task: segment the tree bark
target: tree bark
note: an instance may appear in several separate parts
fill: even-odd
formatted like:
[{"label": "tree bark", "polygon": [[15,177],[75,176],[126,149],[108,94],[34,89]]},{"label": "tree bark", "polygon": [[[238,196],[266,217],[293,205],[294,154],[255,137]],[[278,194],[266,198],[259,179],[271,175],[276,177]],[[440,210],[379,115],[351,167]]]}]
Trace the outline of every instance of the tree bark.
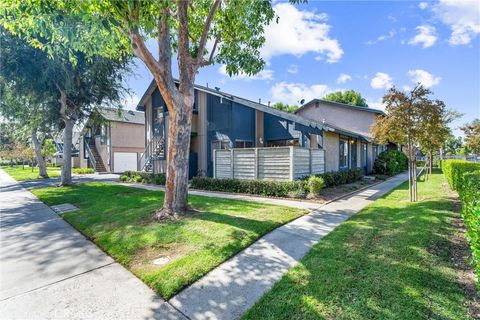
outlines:
[{"label": "tree bark", "polygon": [[60,186],[67,186],[72,184],[72,180],[71,169],[72,168],[71,163],[72,155],[71,157],[72,145],[72,141],[74,121],[71,119],[64,119],[65,124],[63,142],[63,164],[61,172],[61,179]]},{"label": "tree bark", "polygon": [[35,154],[36,158],[39,168],[39,175],[43,178],[48,178],[48,172],[47,174],[46,164],[41,152],[42,143],[38,140],[37,133],[37,129],[34,129],[32,133],[32,141],[34,145]]},{"label": "tree bark", "polygon": [[167,163],[165,193],[163,208],[155,213],[155,219],[159,220],[171,218],[177,218],[188,210],[188,184],[189,162],[190,143],[193,101],[194,97],[192,85],[186,92],[182,92],[174,99],[176,104],[169,113],[168,143],[167,148]]}]

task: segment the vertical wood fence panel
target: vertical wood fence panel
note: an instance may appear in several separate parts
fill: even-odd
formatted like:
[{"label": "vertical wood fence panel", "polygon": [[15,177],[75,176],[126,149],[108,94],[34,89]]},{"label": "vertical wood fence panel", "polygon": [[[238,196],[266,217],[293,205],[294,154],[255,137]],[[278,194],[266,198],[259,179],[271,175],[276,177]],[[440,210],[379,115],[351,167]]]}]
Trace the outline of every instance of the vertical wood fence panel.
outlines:
[{"label": "vertical wood fence panel", "polygon": [[272,148],[242,148],[226,150],[214,150],[214,177],[219,179],[226,178],[231,178],[249,180],[257,179],[264,180],[289,180],[296,179],[313,174],[319,174],[324,172],[325,166],[325,155],[324,150],[318,149],[311,149],[296,147],[276,147]]}]

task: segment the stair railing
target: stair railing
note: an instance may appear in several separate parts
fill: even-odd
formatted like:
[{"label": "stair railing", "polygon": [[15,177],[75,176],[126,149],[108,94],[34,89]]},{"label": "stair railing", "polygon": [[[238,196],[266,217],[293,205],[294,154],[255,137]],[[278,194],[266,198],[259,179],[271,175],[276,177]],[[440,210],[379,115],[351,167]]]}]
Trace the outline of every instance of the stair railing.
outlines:
[{"label": "stair railing", "polygon": [[139,159],[137,165],[140,171],[144,171],[151,161],[158,159],[164,159],[165,153],[163,146],[162,147],[163,141],[163,137],[159,136],[153,136],[153,139],[147,145],[142,155]]},{"label": "stair railing", "polygon": [[89,140],[87,139],[85,139],[84,142],[85,149],[87,153],[88,157],[88,159],[92,162],[94,170],[96,170],[96,161],[92,151],[89,145]]}]

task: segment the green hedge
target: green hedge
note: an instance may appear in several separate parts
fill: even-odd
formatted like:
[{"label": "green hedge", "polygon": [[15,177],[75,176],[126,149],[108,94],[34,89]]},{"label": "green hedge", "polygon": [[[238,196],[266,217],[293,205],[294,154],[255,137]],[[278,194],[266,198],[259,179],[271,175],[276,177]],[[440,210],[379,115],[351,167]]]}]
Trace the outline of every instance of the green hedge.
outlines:
[{"label": "green hedge", "polygon": [[[467,232],[467,237],[472,250],[472,253],[476,269],[477,279],[480,277],[480,171],[473,172],[468,172],[463,174],[458,190],[462,203],[462,211],[463,219],[465,223]],[[477,281],[477,286],[480,291],[480,281]]]},{"label": "green hedge", "polygon": [[129,182],[144,183],[149,184],[164,185],[166,180],[166,178],[164,174],[156,174],[147,172],[129,171],[125,171],[120,177],[120,181],[125,182]]},{"label": "green hedge", "polygon": [[[480,163],[476,163],[463,160],[442,160],[440,164],[442,170],[451,188],[458,191],[462,204],[462,215],[467,231],[467,237],[472,250],[477,276],[480,277]],[[480,282],[477,282],[477,285],[480,291]]]},{"label": "green hedge", "polygon": [[355,182],[361,179],[363,175],[362,171],[359,167],[354,169],[347,170],[345,171],[329,172],[321,174],[315,176],[321,177],[325,183],[325,187],[332,187],[341,185]]},{"label": "green hedge", "polygon": [[473,171],[480,170],[480,163],[471,162],[464,160],[455,160],[441,160],[441,168],[450,186],[454,190],[459,191],[460,184],[464,173]]},{"label": "green hedge", "polygon": [[[195,189],[239,193],[244,193],[267,196],[282,197],[303,198],[312,191],[319,190],[323,187],[323,183],[315,183],[322,185],[321,187],[317,186],[313,186],[313,181],[309,181],[310,176],[301,180],[291,181],[250,180],[226,179],[217,179],[206,177],[194,177],[192,181],[191,187]],[[352,170],[336,172],[330,172],[313,176],[322,179],[325,187],[330,187],[357,181],[362,178],[362,173],[361,169],[352,169]]]},{"label": "green hedge", "polygon": [[195,189],[239,193],[244,193],[268,196],[283,197],[292,196],[290,197],[301,198],[305,196],[307,192],[307,181],[300,180],[294,181],[280,181],[258,180],[219,179],[217,179],[206,177],[194,177],[192,180],[191,187]]},{"label": "green hedge", "polygon": [[396,174],[408,170],[408,158],[403,152],[395,150],[387,150],[380,153],[374,161],[373,170],[375,174],[385,175],[392,176]]},{"label": "green hedge", "polygon": [[73,168],[72,171],[73,173],[78,174],[92,174],[94,173],[94,169],[92,168]]}]

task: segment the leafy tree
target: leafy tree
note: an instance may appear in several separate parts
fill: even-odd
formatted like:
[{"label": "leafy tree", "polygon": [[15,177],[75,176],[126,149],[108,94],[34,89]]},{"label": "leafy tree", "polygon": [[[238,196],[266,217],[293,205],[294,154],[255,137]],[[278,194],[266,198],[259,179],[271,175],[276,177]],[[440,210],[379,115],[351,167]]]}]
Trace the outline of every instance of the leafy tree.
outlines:
[{"label": "leafy tree", "polygon": [[448,155],[457,155],[462,147],[463,145],[462,137],[456,137],[451,134],[447,137],[447,138],[443,146],[443,148],[444,152]]},{"label": "leafy tree", "polygon": [[[61,176],[61,185],[68,185],[72,183],[71,172],[71,160],[72,138],[74,124],[89,112],[94,106],[108,103],[117,108],[125,90],[124,76],[129,70],[128,60],[124,55],[113,59],[97,55],[88,56],[84,53],[76,50],[75,44],[55,43],[51,38],[61,29],[68,33],[74,26],[79,30],[78,34],[88,37],[88,30],[82,30],[83,22],[75,16],[68,18],[64,15],[47,14],[55,31],[32,23],[28,18],[29,14],[34,14],[27,9],[37,8],[39,13],[32,18],[36,21],[42,17],[41,12],[53,9],[44,3],[33,2],[21,7],[20,11],[4,12],[0,17],[0,23],[6,30],[2,30],[1,63],[2,82],[16,91],[20,99],[28,100],[27,108],[22,108],[21,104],[11,108],[11,116],[22,123],[28,123],[32,130],[32,139],[36,147],[37,155],[41,158],[41,143],[33,135],[38,133],[37,122],[43,119],[49,119],[52,114],[62,121],[64,150],[63,155],[64,163]],[[19,2],[13,1],[6,1],[7,6],[15,9]],[[25,12],[25,16],[17,20],[14,14]],[[33,112],[35,108],[43,108],[43,112]],[[41,175],[47,175],[45,170]]]},{"label": "leafy tree", "polygon": [[[257,74],[263,67],[265,63],[260,56],[260,49],[265,41],[263,34],[265,25],[271,22],[275,17],[271,2],[254,0],[233,1],[207,0],[190,1],[90,0],[79,1],[69,0],[61,2],[53,0],[27,0],[21,1],[5,0],[4,12],[8,15],[8,25],[11,30],[22,30],[24,37],[34,44],[53,54],[58,51],[63,52],[62,47],[68,48],[68,53],[79,51],[85,52],[89,56],[97,54],[116,59],[122,55],[133,52],[149,69],[165,101],[169,114],[166,191],[162,210],[156,213],[156,218],[175,217],[187,211],[188,167],[195,76],[200,68],[216,63],[225,64],[227,72],[231,75],[242,73],[249,75]],[[75,33],[64,27],[64,18],[82,21]],[[146,39],[156,39],[158,46],[158,59],[146,45]],[[172,60],[176,57],[179,75],[177,83],[173,78]],[[41,32],[47,41],[39,42],[37,32]]]},{"label": "leafy tree", "polygon": [[[386,106],[386,111],[387,115],[376,119],[371,129],[372,134],[375,140],[385,143],[389,141],[404,145],[407,147],[408,156],[410,201],[417,201],[416,174],[416,149],[422,146],[437,146],[437,137],[439,142],[443,136],[448,118],[443,101],[438,100],[432,101],[429,97],[432,92],[419,84],[411,91],[407,93],[397,90],[395,87],[391,88],[383,98],[383,102]],[[429,138],[433,139],[432,143],[426,142]],[[438,137],[435,136],[439,132],[443,135]]]},{"label": "leafy tree", "polygon": [[467,147],[471,152],[475,154],[479,154],[480,152],[480,119],[476,119],[469,123],[468,123],[461,127],[461,130],[464,132],[465,136],[465,147]]},{"label": "leafy tree", "polygon": [[293,113],[294,111],[298,109],[298,106],[296,105],[290,105],[280,102],[275,102],[271,107],[273,108],[281,111]]},{"label": "leafy tree", "polygon": [[368,107],[366,100],[362,97],[360,93],[353,90],[348,90],[344,91],[338,91],[327,94],[326,96],[322,98],[323,100],[341,103],[350,105],[355,106]]},{"label": "leafy tree", "polygon": [[43,144],[42,151],[42,155],[45,159],[53,156],[57,150],[54,142],[53,139],[45,139]]}]

